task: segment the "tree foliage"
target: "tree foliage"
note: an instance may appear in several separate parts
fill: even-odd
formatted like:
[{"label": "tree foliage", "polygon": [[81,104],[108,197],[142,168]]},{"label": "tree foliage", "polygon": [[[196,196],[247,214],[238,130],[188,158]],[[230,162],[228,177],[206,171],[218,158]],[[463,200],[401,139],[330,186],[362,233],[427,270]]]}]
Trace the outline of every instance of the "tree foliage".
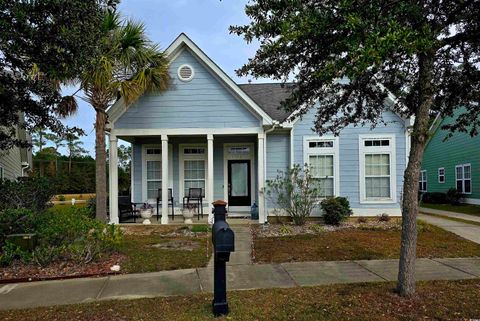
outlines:
[{"label": "tree foliage", "polygon": [[[15,137],[16,124],[31,130],[36,127],[44,128],[59,134],[64,128],[57,116],[64,116],[72,111],[71,97],[61,97],[60,86],[63,81],[77,78],[83,72],[98,48],[98,40],[101,34],[100,26],[106,8],[114,8],[117,0],[57,0],[23,1],[15,0],[11,1],[0,1],[0,115],[0,127],[0,149],[7,149],[15,145],[28,146],[29,142]],[[23,123],[23,113],[27,121]]]},{"label": "tree foliage", "polygon": [[418,178],[422,159],[429,133],[430,116],[433,111],[449,117],[461,105],[463,111],[453,124],[445,125],[444,129],[463,131],[476,136],[480,125],[480,18],[480,0],[445,1],[421,0],[340,0],[252,0],[246,7],[246,14],[252,19],[248,25],[231,27],[231,32],[243,36],[247,43],[257,39],[261,44],[254,57],[238,70],[239,75],[251,74],[255,77],[270,77],[285,81],[293,78],[295,82],[294,91],[282,105],[286,110],[299,112],[295,116],[303,115],[312,107],[316,108],[315,130],[320,134],[331,132],[336,133],[350,124],[376,126],[386,121],[381,117],[385,111],[392,110],[406,119],[414,115],[409,163],[405,172],[402,200],[402,234],[398,289],[401,296],[415,293],[415,267],[417,232],[416,219],[418,211]]}]

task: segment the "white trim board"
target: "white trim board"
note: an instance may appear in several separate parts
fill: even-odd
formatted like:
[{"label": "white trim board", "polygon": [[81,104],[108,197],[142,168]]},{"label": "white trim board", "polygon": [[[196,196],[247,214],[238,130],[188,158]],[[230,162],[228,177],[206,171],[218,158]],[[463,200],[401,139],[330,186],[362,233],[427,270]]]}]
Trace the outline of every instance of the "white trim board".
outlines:
[{"label": "white trim board", "polygon": [[167,129],[169,128],[149,129],[112,129],[111,131],[112,135],[121,136],[150,136],[173,135],[178,136],[207,135],[238,135],[247,134],[258,135],[259,133],[263,133],[263,129],[260,127],[247,127],[243,128],[175,128]]}]

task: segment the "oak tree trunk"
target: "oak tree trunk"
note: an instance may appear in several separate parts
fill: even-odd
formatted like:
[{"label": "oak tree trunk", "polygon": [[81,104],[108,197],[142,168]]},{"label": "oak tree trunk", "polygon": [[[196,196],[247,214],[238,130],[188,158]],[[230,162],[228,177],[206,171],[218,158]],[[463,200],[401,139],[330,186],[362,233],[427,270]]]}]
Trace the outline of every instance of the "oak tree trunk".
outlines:
[{"label": "oak tree trunk", "polygon": [[404,175],[403,200],[402,209],[402,222],[401,245],[397,290],[401,296],[412,296],[415,292],[415,270],[417,235],[417,223],[418,207],[419,177],[424,151],[428,137],[429,113],[433,100],[433,87],[432,83],[433,71],[433,55],[423,55],[419,57],[419,80],[418,78],[419,89],[418,108],[416,108],[415,121],[411,138],[411,148],[409,156],[409,162]]},{"label": "oak tree trunk", "polygon": [[106,172],[106,156],[105,133],[106,115],[101,108],[96,108],[96,122],[95,126],[96,132],[96,145],[95,149],[96,157],[96,218],[102,221],[107,222],[107,209]]}]

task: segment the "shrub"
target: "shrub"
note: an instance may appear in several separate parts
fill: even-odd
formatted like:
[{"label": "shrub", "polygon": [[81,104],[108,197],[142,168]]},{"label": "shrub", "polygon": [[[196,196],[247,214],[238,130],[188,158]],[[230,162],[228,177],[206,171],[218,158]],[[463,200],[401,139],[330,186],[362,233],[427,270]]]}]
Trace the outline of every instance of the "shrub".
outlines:
[{"label": "shrub", "polygon": [[57,199],[60,201],[62,201],[62,202],[66,200],[64,199],[66,199],[64,195],[58,195]]},{"label": "shrub", "polygon": [[462,194],[458,192],[459,191],[455,188],[451,188],[446,192],[446,196],[445,201],[450,204],[453,205],[458,205],[460,202],[461,197],[462,199]]},{"label": "shrub", "polygon": [[4,243],[5,238],[7,234],[25,233],[30,233],[34,231],[35,219],[34,215],[32,211],[27,209],[6,209],[0,213],[0,248]]},{"label": "shrub", "polygon": [[307,217],[309,217],[317,205],[317,197],[320,191],[317,181],[311,175],[308,166],[300,167],[297,163],[294,167],[284,172],[280,171],[276,178],[267,182],[267,195],[274,205],[287,213],[292,219],[294,225],[304,225]]},{"label": "shrub", "polygon": [[362,216],[361,216],[357,218],[357,222],[360,223],[365,223],[367,222],[367,218]]},{"label": "shrub", "polygon": [[88,216],[93,219],[96,217],[96,198],[89,198],[87,202],[85,207],[88,212]]},{"label": "shrub", "polygon": [[38,212],[45,210],[49,205],[54,193],[53,184],[50,184],[49,179],[38,177],[30,177],[28,178],[22,178],[21,180],[15,181],[4,180],[0,182],[0,211],[7,209],[16,209],[23,208],[32,210]]},{"label": "shrub", "polygon": [[321,233],[325,231],[325,229],[322,225],[318,224],[313,224],[312,226],[311,224],[311,229],[316,233]]},{"label": "shrub", "polygon": [[321,203],[321,206],[323,210],[323,218],[326,224],[333,225],[338,225],[349,216],[350,216],[352,212],[350,208],[348,200],[340,197],[332,197],[324,199]]},{"label": "shrub", "polygon": [[391,220],[389,219],[391,219],[389,215],[385,213],[383,213],[379,215],[378,214],[377,218],[379,222],[387,222]]},{"label": "shrub", "polygon": [[16,260],[20,260],[27,263],[31,261],[32,255],[31,257],[31,253],[24,251],[19,247],[14,244],[8,242],[2,247],[2,251],[0,255],[0,266],[8,266],[14,262]]},{"label": "shrub", "polygon": [[38,265],[44,266],[56,260],[72,260],[78,264],[87,263],[99,258],[106,253],[113,251],[119,246],[122,239],[122,235],[120,229],[116,226],[103,223],[89,217],[89,211],[85,208],[67,207],[65,208],[53,208],[39,215],[34,216],[33,228],[38,237],[38,247],[31,253],[26,253],[30,256],[25,256],[19,255],[18,250],[8,246],[3,246],[2,262],[10,264],[13,259],[19,259],[26,263],[31,260]]},{"label": "shrub", "polygon": [[422,195],[422,200],[424,203],[435,204],[444,204],[447,202],[446,199],[446,195],[445,193],[437,192],[427,192]]}]

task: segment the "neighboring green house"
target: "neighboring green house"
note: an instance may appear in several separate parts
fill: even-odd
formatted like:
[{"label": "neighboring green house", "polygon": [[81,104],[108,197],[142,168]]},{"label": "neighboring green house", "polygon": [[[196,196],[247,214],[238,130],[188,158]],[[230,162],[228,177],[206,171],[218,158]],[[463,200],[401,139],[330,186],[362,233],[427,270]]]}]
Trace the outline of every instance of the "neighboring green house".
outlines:
[{"label": "neighboring green house", "polygon": [[453,136],[445,140],[449,132],[442,129],[443,125],[449,124],[455,120],[461,112],[461,110],[457,110],[453,117],[437,117],[431,128],[432,134],[431,138],[427,145],[423,160],[419,183],[421,192],[445,192],[451,188],[457,188],[458,191],[465,195],[463,202],[471,204],[480,204],[480,135],[472,138],[469,134],[456,132]]}]

